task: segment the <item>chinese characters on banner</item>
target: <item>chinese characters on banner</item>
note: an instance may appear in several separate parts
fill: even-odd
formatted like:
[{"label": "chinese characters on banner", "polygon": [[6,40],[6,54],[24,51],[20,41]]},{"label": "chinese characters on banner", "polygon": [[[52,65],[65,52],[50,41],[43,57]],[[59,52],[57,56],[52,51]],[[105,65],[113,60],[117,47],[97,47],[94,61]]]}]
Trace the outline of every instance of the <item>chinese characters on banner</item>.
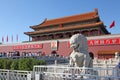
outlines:
[{"label": "chinese characters on banner", "polygon": [[120,38],[109,38],[111,39],[106,39],[94,40],[88,40],[88,46],[101,45],[109,45],[116,44],[120,44]]},{"label": "chinese characters on banner", "polygon": [[42,49],[43,48],[43,44],[26,44],[22,45],[14,45],[13,48],[15,50],[28,49],[39,49],[37,48]]},{"label": "chinese characters on banner", "polygon": [[[99,45],[97,46],[102,45],[107,45],[120,44],[120,38],[111,38],[107,39],[100,39],[92,40],[88,40],[88,46],[96,46]],[[70,47],[70,45],[69,40],[67,44],[68,44],[68,47]]]}]

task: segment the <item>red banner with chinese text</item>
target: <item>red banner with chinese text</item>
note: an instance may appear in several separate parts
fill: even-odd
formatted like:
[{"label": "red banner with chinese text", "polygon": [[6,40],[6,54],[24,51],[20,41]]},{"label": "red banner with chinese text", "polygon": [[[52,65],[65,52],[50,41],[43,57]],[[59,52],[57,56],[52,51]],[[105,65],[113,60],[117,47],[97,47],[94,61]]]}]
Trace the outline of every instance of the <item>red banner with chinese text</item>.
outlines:
[{"label": "red banner with chinese text", "polygon": [[15,50],[28,49],[39,49],[37,48],[42,49],[43,48],[43,44],[26,44],[22,45],[14,45],[13,48]]}]

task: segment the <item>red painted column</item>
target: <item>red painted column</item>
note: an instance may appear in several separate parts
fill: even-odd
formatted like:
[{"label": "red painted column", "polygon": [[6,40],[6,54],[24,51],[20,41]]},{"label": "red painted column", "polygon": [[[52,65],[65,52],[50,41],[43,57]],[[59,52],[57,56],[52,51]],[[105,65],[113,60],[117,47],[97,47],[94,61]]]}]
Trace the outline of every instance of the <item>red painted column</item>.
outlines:
[{"label": "red painted column", "polygon": [[102,34],[101,33],[100,29],[99,31],[98,29],[98,35]]},{"label": "red painted column", "polygon": [[88,34],[89,37],[91,34],[89,29]]}]

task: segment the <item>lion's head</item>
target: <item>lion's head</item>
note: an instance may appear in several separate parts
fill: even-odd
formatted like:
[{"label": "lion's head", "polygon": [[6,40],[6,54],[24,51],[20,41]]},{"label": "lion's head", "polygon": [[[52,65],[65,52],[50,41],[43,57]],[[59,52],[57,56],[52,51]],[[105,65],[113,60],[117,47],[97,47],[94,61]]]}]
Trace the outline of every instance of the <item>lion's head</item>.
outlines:
[{"label": "lion's head", "polygon": [[88,44],[87,40],[85,36],[81,34],[77,34],[73,35],[70,39],[70,47],[74,49],[76,51],[78,51],[85,54],[88,54]]}]

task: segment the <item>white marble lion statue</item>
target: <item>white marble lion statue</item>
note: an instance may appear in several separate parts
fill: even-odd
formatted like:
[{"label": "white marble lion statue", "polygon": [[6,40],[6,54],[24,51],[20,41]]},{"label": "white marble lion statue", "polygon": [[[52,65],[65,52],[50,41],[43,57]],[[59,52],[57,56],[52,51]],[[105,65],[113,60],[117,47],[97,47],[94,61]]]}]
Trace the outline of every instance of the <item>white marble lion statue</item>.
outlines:
[{"label": "white marble lion statue", "polygon": [[73,35],[70,39],[70,46],[73,50],[71,54],[70,53],[70,58],[69,65],[75,67],[86,67],[91,68],[93,66],[92,61],[92,60],[89,55],[88,50],[88,45],[86,37],[81,34],[77,34]]}]

